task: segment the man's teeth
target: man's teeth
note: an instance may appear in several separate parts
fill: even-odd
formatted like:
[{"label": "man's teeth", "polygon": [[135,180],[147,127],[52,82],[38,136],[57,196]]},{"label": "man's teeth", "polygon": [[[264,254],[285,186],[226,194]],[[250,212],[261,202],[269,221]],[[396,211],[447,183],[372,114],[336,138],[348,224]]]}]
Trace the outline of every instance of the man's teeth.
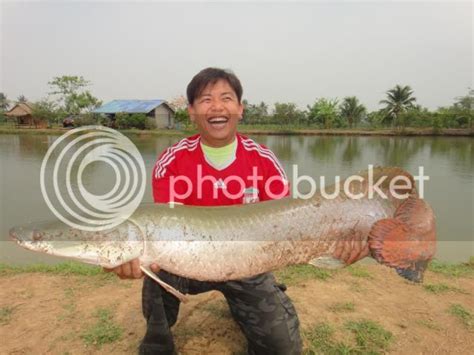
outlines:
[{"label": "man's teeth", "polygon": [[213,118],[209,120],[209,123],[224,123],[228,121],[227,118],[223,117],[221,118]]}]

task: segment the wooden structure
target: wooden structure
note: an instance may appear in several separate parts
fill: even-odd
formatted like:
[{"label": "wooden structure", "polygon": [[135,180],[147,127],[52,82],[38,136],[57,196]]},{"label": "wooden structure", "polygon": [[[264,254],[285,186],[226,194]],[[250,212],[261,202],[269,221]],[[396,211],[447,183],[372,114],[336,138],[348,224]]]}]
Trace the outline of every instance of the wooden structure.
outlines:
[{"label": "wooden structure", "polygon": [[19,103],[9,110],[4,114],[10,119],[15,120],[15,124],[17,128],[23,127],[32,128],[45,128],[47,125],[47,123],[37,118],[33,117],[31,104],[24,102],[26,103]]}]

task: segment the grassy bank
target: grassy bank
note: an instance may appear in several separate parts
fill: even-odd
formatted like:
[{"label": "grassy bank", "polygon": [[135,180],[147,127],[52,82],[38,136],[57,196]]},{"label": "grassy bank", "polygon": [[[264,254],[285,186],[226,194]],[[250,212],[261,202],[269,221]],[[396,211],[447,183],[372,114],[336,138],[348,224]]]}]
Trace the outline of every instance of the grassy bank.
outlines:
[{"label": "grassy bank", "polygon": [[[309,128],[294,126],[264,126],[240,125],[239,130],[242,134],[255,135],[331,135],[380,136],[474,136],[474,129],[442,129],[420,128],[390,129],[323,129]],[[131,136],[188,136],[197,132],[194,130],[171,130],[167,129],[145,130],[130,129],[128,130],[120,130],[123,134]],[[20,129],[9,126],[0,126],[0,134],[26,134],[49,135],[60,135],[65,133],[69,130],[62,128],[38,129],[21,128]]]},{"label": "grassy bank", "polygon": [[[462,263],[433,262],[425,275],[425,283],[421,285],[407,282],[393,270],[379,265],[358,264],[348,268],[330,271],[317,269],[309,265],[292,266],[274,273],[279,281],[288,284],[287,295],[291,298],[299,316],[304,354],[339,354],[464,353],[473,346],[474,316],[474,256],[469,261]],[[0,329],[7,335],[0,345],[0,353],[42,353],[135,354],[145,331],[145,323],[141,311],[141,280],[121,280],[97,267],[71,262],[52,265],[41,264],[21,266],[0,265]],[[183,354],[207,353],[232,354],[245,353],[246,343],[242,333],[232,318],[224,298],[218,291],[189,296],[189,302],[181,304],[179,318],[172,331],[178,353]]]},{"label": "grassy bank", "polygon": [[[104,274],[101,267],[86,264],[74,261],[69,261],[55,264],[46,264],[42,263],[22,265],[11,265],[0,262],[0,276],[28,273],[40,273],[60,275],[95,276]],[[296,284],[309,279],[328,280],[340,270],[321,269],[310,265],[294,265],[280,270],[276,272],[277,277],[283,282],[290,284]],[[459,263],[453,263],[437,260],[433,260],[428,267],[429,271],[449,277],[469,277],[474,276],[474,256],[471,256],[468,261]],[[362,278],[371,279],[370,275],[362,265],[357,264],[344,269],[348,273],[357,278]]]}]

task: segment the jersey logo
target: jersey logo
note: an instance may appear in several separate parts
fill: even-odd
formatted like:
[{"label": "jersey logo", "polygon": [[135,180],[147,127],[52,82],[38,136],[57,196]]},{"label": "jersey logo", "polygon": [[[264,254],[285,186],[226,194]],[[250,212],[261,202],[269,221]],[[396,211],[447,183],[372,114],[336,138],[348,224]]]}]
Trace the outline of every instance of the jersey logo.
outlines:
[{"label": "jersey logo", "polygon": [[243,204],[246,204],[259,202],[259,191],[257,188],[251,187],[250,188],[246,188],[243,193]]},{"label": "jersey logo", "polygon": [[221,178],[219,179],[218,180],[214,182],[214,188],[217,189],[227,189],[227,187],[224,181]]}]

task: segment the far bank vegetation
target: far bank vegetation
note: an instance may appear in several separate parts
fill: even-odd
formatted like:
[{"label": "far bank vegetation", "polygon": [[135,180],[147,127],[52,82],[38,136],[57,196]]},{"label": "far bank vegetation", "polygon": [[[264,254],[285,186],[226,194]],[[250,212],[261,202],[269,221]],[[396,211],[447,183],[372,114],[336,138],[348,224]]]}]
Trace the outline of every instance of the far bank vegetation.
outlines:
[{"label": "far bank vegetation", "polygon": [[[466,95],[454,98],[451,106],[430,110],[418,103],[414,91],[410,86],[397,85],[387,91],[379,103],[379,109],[370,112],[356,96],[351,96],[340,99],[334,98],[316,98],[314,102],[302,109],[292,102],[277,102],[272,107],[265,102],[255,103],[243,100],[245,108],[242,125],[263,130],[270,130],[285,127],[299,129],[354,129],[375,130],[380,129],[429,128],[435,131],[448,128],[461,129],[471,129],[474,116],[474,90],[470,89]],[[34,116],[47,122],[49,128],[61,126],[66,117],[74,117],[74,126],[97,124],[107,125],[107,119],[91,112],[103,103],[85,88],[92,84],[82,77],[72,76],[54,77],[48,84],[53,91],[45,99],[32,103]],[[175,119],[179,128],[186,129],[192,128],[186,108],[186,99],[181,96],[168,101],[175,111]],[[115,128],[124,129],[137,129],[144,130],[153,128],[145,124],[145,115],[120,115]],[[7,118],[4,113],[18,102],[26,102],[27,98],[23,94],[15,100],[9,100],[4,93],[0,93],[0,122],[7,123]]]}]

